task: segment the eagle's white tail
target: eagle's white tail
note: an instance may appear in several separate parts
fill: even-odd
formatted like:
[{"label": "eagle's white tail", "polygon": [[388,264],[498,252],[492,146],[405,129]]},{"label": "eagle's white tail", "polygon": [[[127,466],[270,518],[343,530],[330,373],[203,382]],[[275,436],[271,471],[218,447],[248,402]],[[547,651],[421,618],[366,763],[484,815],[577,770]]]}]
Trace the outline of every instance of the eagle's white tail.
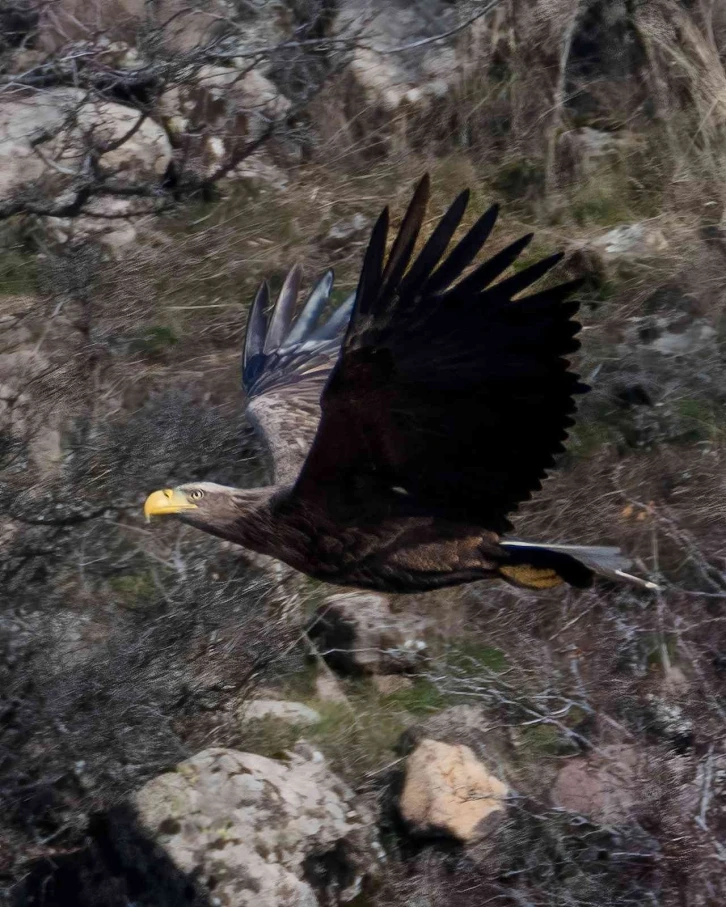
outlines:
[{"label": "eagle's white tail", "polygon": [[510,540],[501,540],[500,545],[510,554],[511,560],[500,568],[505,577],[518,584],[533,588],[544,588],[545,574],[538,580],[537,571],[547,571],[552,580],[546,585],[555,585],[559,582],[567,582],[576,586],[589,586],[594,574],[616,581],[624,581],[643,589],[659,590],[657,583],[642,579],[627,572],[633,564],[617,547],[541,544]]}]

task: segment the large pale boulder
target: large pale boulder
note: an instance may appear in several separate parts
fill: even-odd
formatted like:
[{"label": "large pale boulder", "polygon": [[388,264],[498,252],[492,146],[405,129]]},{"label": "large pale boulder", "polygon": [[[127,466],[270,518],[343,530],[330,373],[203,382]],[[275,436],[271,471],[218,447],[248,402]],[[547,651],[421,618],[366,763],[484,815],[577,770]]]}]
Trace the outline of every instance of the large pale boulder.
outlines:
[{"label": "large pale boulder", "polygon": [[146,29],[163,26],[158,34],[171,51],[184,51],[207,42],[217,34],[227,18],[234,18],[234,5],[224,0],[204,0],[200,2],[186,2],[182,0],[156,0],[151,4],[146,0],[53,0],[53,3],[41,3],[38,30],[38,44],[45,52],[56,53],[70,42],[103,35],[112,40],[132,40]]},{"label": "large pale boulder", "polygon": [[140,231],[144,232],[147,239],[154,216],[149,210],[148,202],[142,202],[121,198],[97,197],[89,200],[84,207],[84,214],[66,218],[54,217],[45,219],[44,226],[48,237],[61,245],[71,242],[85,242],[90,241],[98,244],[114,257],[120,258],[124,255],[138,248],[137,243]]},{"label": "large pale boulder", "polygon": [[42,389],[44,381],[60,379],[62,372],[40,348],[38,344],[24,344],[16,347],[8,347],[7,353],[0,346],[0,432],[6,433],[7,439],[27,452],[28,464],[36,470],[39,477],[48,478],[60,467],[63,455],[61,443],[62,437],[63,415],[56,406],[39,407],[27,389],[35,384]]},{"label": "large pale boulder", "polygon": [[285,762],[224,748],[211,748],[180,764],[175,772],[164,774],[145,785],[134,798],[142,825],[151,833],[182,872],[192,874],[213,892],[216,903],[245,907],[312,907],[347,903],[359,895],[365,882],[375,876],[380,849],[376,840],[372,817],[362,807],[355,805],[352,791],[328,769],[322,754],[301,743]]},{"label": "large pale boulder", "polygon": [[[354,49],[350,69],[351,74],[367,103],[389,113],[401,108],[425,108],[432,100],[447,96],[461,70],[461,61],[457,56],[453,40],[425,41],[430,37],[445,32],[460,20],[457,5],[438,0],[428,0],[425,12],[416,4],[393,4],[380,0],[342,0],[336,26],[341,35],[364,29],[367,38]],[[414,44],[422,40],[420,47],[414,47],[403,53],[394,52],[396,47]]]},{"label": "large pale boulder", "polygon": [[329,596],[318,609],[308,629],[308,633],[329,665],[344,674],[383,674],[402,673],[415,670],[427,650],[423,636],[427,626],[419,619],[403,614],[394,614],[385,596],[369,593],[352,592]]},{"label": "large pale boulder", "polygon": [[495,776],[470,748],[464,745],[450,745],[428,739],[421,741],[406,760],[404,785],[399,802],[400,813],[412,833],[419,835],[437,835],[444,834],[466,843],[485,837],[495,823],[505,815],[507,798],[510,793],[508,785]]},{"label": "large pale boulder", "polygon": [[100,166],[119,179],[131,182],[144,178],[158,179],[163,175],[171,159],[171,146],[163,128],[149,118],[140,121],[139,112],[117,103],[88,100],[87,93],[76,89],[59,88],[30,94],[0,103],[0,201],[24,189],[38,190],[38,180],[46,182],[52,200],[55,185],[59,194],[70,179],[79,172],[89,147],[100,153]]},{"label": "large pale boulder", "polygon": [[72,145],[76,143],[76,148],[71,147],[65,154],[75,161],[83,154],[83,142],[91,135],[93,141],[110,150],[102,152],[101,165],[116,176],[132,181],[163,176],[171,160],[171,145],[163,128],[148,117],[144,117],[136,110],[116,103],[96,101],[91,101],[83,104],[79,109],[77,125],[70,139]]},{"label": "large pale boulder", "polygon": [[[0,202],[23,196],[33,200],[40,209],[52,209],[75,199],[74,180],[81,171],[91,149],[97,154],[100,169],[111,177],[116,186],[146,182],[153,186],[160,182],[172,159],[172,147],[164,129],[150,118],[143,118],[138,111],[120,104],[90,99],[85,91],[63,88],[40,92],[0,103]],[[46,225],[51,239],[63,243],[71,239],[92,237],[117,255],[136,244],[138,216],[149,212],[150,204],[146,199],[96,196],[86,201],[83,215],[67,218],[49,217]]]},{"label": "large pale boulder", "polygon": [[[159,114],[177,144],[177,157],[182,163],[183,169],[194,169],[201,178],[211,176],[228,162],[236,150],[261,138],[272,123],[282,120],[292,105],[259,68],[249,69],[249,60],[241,59],[238,66],[201,66],[186,84],[174,86],[161,96],[158,105]],[[238,169],[233,167],[229,175],[246,176],[252,168],[255,177],[270,178],[264,167],[277,172],[272,163],[260,158],[259,153],[254,161],[245,160]]]},{"label": "large pale boulder", "polygon": [[[0,199],[5,199],[19,188],[32,185],[48,170],[47,165],[31,143],[36,136],[60,130],[63,123],[63,111],[55,101],[56,96],[54,92],[30,96],[24,100],[4,100],[0,105]],[[67,100],[70,95],[63,91],[63,97]]]}]

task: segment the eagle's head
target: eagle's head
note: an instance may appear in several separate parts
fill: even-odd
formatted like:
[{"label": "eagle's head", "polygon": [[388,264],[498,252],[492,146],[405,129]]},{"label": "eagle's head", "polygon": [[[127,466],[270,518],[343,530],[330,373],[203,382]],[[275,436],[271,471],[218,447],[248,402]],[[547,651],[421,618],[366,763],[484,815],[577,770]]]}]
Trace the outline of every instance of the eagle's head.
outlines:
[{"label": "eagle's head", "polygon": [[144,506],[144,514],[148,521],[153,516],[161,516],[172,515],[179,516],[196,511],[207,511],[214,508],[215,504],[219,502],[220,495],[226,495],[228,489],[213,483],[191,483],[172,488],[168,488],[151,493],[146,500]]},{"label": "eagle's head", "polygon": [[252,515],[263,496],[260,489],[245,490],[225,486],[210,482],[196,482],[156,491],[150,494],[144,503],[144,514],[147,520],[157,516],[174,516],[184,522],[226,538],[234,531],[235,527]]}]

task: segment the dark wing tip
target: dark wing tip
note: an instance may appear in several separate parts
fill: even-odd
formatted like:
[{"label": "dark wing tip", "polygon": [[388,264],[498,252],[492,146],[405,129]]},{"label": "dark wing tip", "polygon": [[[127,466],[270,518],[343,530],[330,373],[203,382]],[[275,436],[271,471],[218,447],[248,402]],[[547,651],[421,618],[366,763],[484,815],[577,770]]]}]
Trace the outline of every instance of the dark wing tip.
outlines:
[{"label": "dark wing tip", "polygon": [[487,241],[496,224],[500,206],[493,204],[483,213],[437,269],[426,281],[425,292],[430,295],[444,290],[461,277],[466,268],[472,263]]},{"label": "dark wing tip", "polygon": [[426,173],[416,187],[390,251],[381,280],[382,287],[379,302],[385,304],[397,291],[401,280],[408,266],[423,223],[429,199],[430,189],[430,180]]},{"label": "dark wing tip", "polygon": [[415,295],[420,290],[422,285],[430,278],[448,247],[453,236],[460,224],[470,199],[470,191],[467,187],[460,193],[442,216],[421,250],[402,282],[400,295]]},{"label": "dark wing tip", "polygon": [[356,312],[362,315],[368,314],[375,301],[380,290],[382,270],[389,227],[390,207],[386,206],[379,216],[372,230],[368,246],[365,254],[356,295]]},{"label": "dark wing tip", "polygon": [[[534,284],[560,263],[564,256],[564,252],[557,252],[538,261],[497,284],[495,289],[505,292],[511,298]],[[534,235],[530,234],[530,238]]]}]

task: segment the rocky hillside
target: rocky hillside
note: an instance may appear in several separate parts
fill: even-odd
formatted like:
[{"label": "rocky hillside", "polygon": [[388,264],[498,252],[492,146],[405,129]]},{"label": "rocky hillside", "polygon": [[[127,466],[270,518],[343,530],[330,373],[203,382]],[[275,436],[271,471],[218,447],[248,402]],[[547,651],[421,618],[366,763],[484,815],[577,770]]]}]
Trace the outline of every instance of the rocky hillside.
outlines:
[{"label": "rocky hillside", "polygon": [[[251,0],[3,0],[0,8],[0,893],[8,904],[95,907],[427,905],[431,907],[625,905],[712,907],[726,903],[726,551],[724,462],[726,381],[726,10],[710,0],[470,0]],[[503,207],[492,250],[534,229],[537,236],[521,264],[563,248],[562,276],[584,276],[580,370],[592,388],[558,470],[516,519],[518,537],[621,545],[663,590],[655,596],[624,586],[530,594],[488,583],[424,596],[385,597],[326,587],[180,525],[144,525],[140,508],[147,491],[194,478],[251,486],[265,479],[265,464],[243,413],[237,368],[249,302],[263,274],[277,286],[291,263],[303,261],[308,284],[329,265],[336,269],[336,304],[353,288],[369,228],[384,203],[399,217],[416,178],[427,169],[433,177],[432,218],[466,185],[472,188],[471,219],[495,200]]]}]

